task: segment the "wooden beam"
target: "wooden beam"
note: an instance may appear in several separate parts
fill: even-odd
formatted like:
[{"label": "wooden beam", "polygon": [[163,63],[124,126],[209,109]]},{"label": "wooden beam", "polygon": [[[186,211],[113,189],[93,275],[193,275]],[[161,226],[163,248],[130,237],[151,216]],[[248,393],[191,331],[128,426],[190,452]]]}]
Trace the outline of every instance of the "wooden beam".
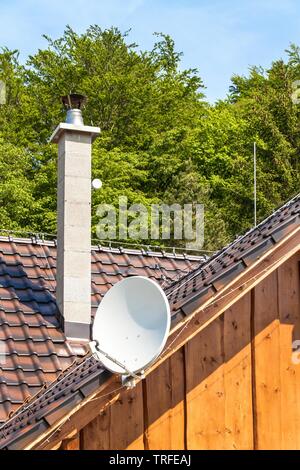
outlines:
[{"label": "wooden beam", "polygon": [[81,431],[81,450],[123,450],[127,449],[136,450],[144,450],[143,439],[143,407],[142,382],[132,389],[122,391],[118,400],[114,402],[113,406],[108,407],[99,414],[86,426]]},{"label": "wooden beam", "polygon": [[146,377],[145,381],[146,395],[144,399],[144,404],[147,408],[147,420],[146,424],[147,434],[147,448],[158,450],[184,450],[185,443],[184,440],[184,402],[185,398],[184,379],[184,359],[183,350],[178,351],[159,368]]},{"label": "wooden beam", "polygon": [[225,405],[225,416],[224,449],[250,450],[253,449],[253,421],[252,386],[251,382],[252,376],[251,351],[251,293],[248,293],[228,309],[224,314],[224,375]]},{"label": "wooden beam", "polygon": [[281,449],[281,403],[280,370],[280,324],[278,316],[277,287],[277,271],[269,276],[255,288],[254,313],[254,336],[253,340],[255,360],[255,378],[254,385],[256,422],[255,420],[256,448],[259,450],[270,450]]},{"label": "wooden beam", "polygon": [[300,450],[300,398],[299,394],[300,386],[300,368],[298,364],[294,364],[292,360],[293,348],[293,341],[300,339],[300,272],[299,267],[300,255],[296,255],[278,269],[278,305],[280,325],[280,369],[281,409],[281,446],[283,450]]},{"label": "wooden beam", "polygon": [[225,411],[224,366],[224,361],[223,346],[224,342],[223,331],[223,318],[221,317],[207,327],[206,331],[199,332],[199,335],[186,344],[185,348],[186,352],[186,378],[187,426],[187,450],[201,450],[224,449]]},{"label": "wooden beam", "polygon": [[[178,324],[171,332],[165,350],[157,361],[145,372],[148,375],[192,338],[205,328],[267,276],[298,251],[300,243],[300,227],[298,227],[262,256],[239,276],[208,300],[198,309]],[[74,429],[80,430],[85,426],[104,408],[118,399],[119,393],[115,392],[115,396],[108,398],[109,393],[113,394],[113,389],[121,381],[114,376],[102,386],[100,390],[85,399],[67,415],[38,438],[24,449],[50,449],[56,442],[60,441]]]},{"label": "wooden beam", "polygon": [[[80,433],[75,430],[67,437],[67,438],[63,440],[60,449],[63,450],[80,450]],[[52,450],[56,450],[54,449],[52,448]]]},{"label": "wooden beam", "polygon": [[50,449],[54,451],[56,450],[60,450],[60,449],[62,445],[62,441],[59,441]]},{"label": "wooden beam", "polygon": [[40,449],[49,450],[59,441],[61,441],[69,436],[75,429],[78,433],[85,426],[106,407],[117,400],[121,393],[114,391],[121,387],[121,379],[117,376],[112,376],[93,394],[86,398],[69,413],[46,431],[43,435],[39,436],[36,440],[26,446],[24,450]]}]

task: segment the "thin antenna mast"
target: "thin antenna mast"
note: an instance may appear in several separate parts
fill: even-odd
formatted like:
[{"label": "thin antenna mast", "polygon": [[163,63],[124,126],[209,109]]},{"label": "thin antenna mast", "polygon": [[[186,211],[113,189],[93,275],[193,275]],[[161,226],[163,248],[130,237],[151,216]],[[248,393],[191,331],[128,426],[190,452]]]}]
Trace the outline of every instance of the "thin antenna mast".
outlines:
[{"label": "thin antenna mast", "polygon": [[254,142],[254,146],[253,150],[254,150],[253,154],[254,160],[254,226],[258,225],[257,224],[257,177],[256,158],[256,142]]}]

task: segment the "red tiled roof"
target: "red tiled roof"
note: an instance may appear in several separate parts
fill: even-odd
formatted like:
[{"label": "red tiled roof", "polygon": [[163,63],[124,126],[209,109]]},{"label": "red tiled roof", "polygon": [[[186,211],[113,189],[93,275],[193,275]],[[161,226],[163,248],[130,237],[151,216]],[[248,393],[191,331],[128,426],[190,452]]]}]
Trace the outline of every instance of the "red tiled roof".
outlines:
[{"label": "red tiled roof", "polygon": [[[25,401],[37,393],[43,385],[53,382],[59,374],[71,365],[76,358],[61,329],[61,317],[56,305],[55,293],[56,285],[56,249],[55,242],[44,242],[36,240],[13,239],[0,236],[0,341],[4,341],[6,354],[4,363],[0,362],[0,424]],[[166,285],[184,273],[189,271],[199,264],[202,258],[194,256],[177,255],[133,250],[93,247],[91,260],[92,280],[91,292],[92,314],[93,316],[103,296],[112,285],[128,275],[137,274],[153,278],[162,285]]]},{"label": "red tiled roof", "polygon": [[[204,301],[237,275],[256,261],[261,255],[265,253],[294,229],[300,226],[300,193],[256,227],[237,239],[208,260],[199,264],[197,260],[188,264],[187,274],[185,274],[185,261],[181,260],[181,266],[177,264],[179,260],[168,259],[166,266],[161,268],[166,273],[175,262],[178,270],[170,270],[164,287],[172,307],[173,325],[177,316],[181,317],[189,314]],[[0,428],[0,448],[19,449],[23,447],[60,419],[79,402],[98,389],[99,385],[110,375],[93,356],[90,355],[75,362],[68,370],[63,372],[48,388],[39,391],[36,397],[32,399],[29,405],[23,405],[15,416]],[[150,256],[150,260],[144,260],[148,266],[140,268],[153,275],[161,282],[161,269],[151,269],[149,262],[157,262]],[[133,268],[138,269],[136,260]],[[172,282],[176,276],[181,278]],[[198,264],[193,270],[193,263]],[[158,263],[162,265],[163,259]],[[122,263],[122,258],[117,261]]]}]

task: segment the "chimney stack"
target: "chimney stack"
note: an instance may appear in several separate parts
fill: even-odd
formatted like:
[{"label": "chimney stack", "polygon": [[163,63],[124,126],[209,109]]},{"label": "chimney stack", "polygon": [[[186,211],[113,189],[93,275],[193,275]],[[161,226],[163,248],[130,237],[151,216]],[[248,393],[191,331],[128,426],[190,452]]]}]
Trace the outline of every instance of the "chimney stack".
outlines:
[{"label": "chimney stack", "polygon": [[66,122],[59,124],[49,141],[58,144],[58,193],[57,216],[57,291],[56,295],[58,307],[63,317],[65,334],[67,338],[78,340],[89,340],[91,325],[91,149],[93,140],[101,133],[98,127],[84,126],[81,110],[85,100],[84,96],[77,94],[70,94],[61,99],[67,110]]}]

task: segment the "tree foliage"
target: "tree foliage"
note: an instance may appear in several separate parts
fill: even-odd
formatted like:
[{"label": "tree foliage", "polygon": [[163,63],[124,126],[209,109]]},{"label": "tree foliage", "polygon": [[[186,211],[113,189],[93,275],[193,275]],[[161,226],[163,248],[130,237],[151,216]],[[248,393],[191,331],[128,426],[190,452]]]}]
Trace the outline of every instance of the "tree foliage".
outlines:
[{"label": "tree foliage", "polygon": [[93,194],[93,234],[97,223],[96,206],[101,203],[117,204],[119,195],[125,195],[130,203],[142,203],[149,207],[153,203],[203,203],[205,207],[205,250],[218,249],[233,237],[253,225],[253,141],[258,143],[258,215],[260,220],[299,189],[299,106],[290,98],[294,92],[294,83],[300,75],[300,52],[296,45],[289,46],[287,62],[276,60],[268,70],[252,66],[247,76],[233,76],[228,98],[211,106],[205,99],[203,82],[196,69],[181,69],[181,54],[176,51],[172,37],[156,33],[156,42],[151,51],[141,51],[137,45],[129,42],[129,33],[122,34],[117,28],[103,30],[97,26],[92,26],[83,34],[79,35],[68,26],[61,38],[54,40],[46,36],[47,46],[28,58],[26,65],[20,65],[18,52],[3,48],[0,54],[0,79],[6,83],[6,103],[0,106],[0,223],[2,228],[52,232],[56,232],[56,177],[57,159],[55,147],[48,143],[49,136],[59,121],[65,120],[59,97],[72,91],[88,95],[88,101],[84,111],[84,123],[100,126],[102,131],[93,148],[93,175],[103,180],[103,189]]}]

